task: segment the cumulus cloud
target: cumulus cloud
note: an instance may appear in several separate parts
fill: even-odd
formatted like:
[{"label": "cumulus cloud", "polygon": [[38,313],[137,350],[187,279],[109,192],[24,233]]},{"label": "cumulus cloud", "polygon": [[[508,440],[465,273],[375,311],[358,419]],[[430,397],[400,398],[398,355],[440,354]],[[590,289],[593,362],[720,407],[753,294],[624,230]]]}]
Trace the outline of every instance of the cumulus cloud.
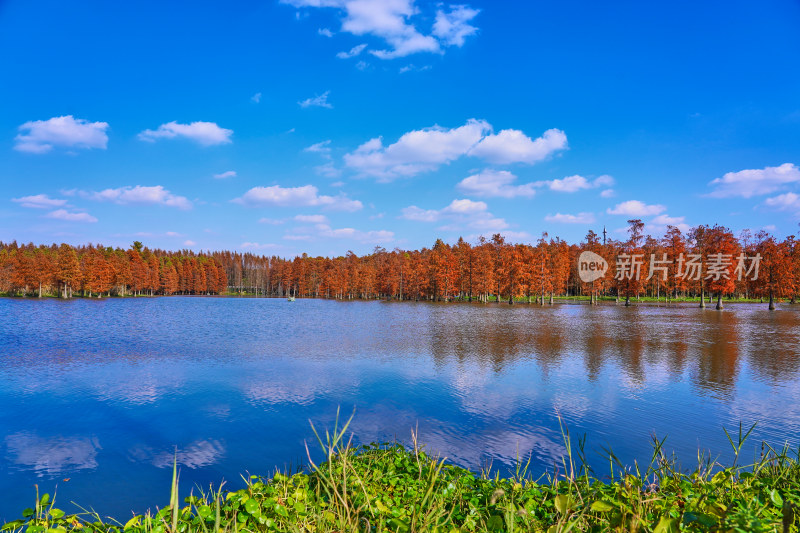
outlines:
[{"label": "cumulus cloud", "polygon": [[769,198],[764,201],[764,205],[775,210],[782,211],[791,211],[800,213],[800,195],[790,192]]},{"label": "cumulus cloud", "polygon": [[[425,34],[417,28],[417,20],[424,17],[414,4],[414,0],[281,0],[297,8],[335,8],[341,13],[341,31],[360,36],[369,35],[379,38],[387,44],[388,48],[370,51],[375,56],[382,59],[392,59],[418,53],[442,53],[445,46],[462,46],[466,38],[475,34],[478,30],[469,23],[478,15],[479,11],[463,5],[448,6],[448,10],[438,9],[431,34]],[[317,30],[322,35],[331,36],[330,30]]]},{"label": "cumulus cloud", "polygon": [[109,126],[107,122],[92,122],[82,119],[76,119],[71,115],[66,115],[45,120],[29,121],[18,127],[19,134],[15,138],[14,149],[18,151],[39,154],[49,152],[55,147],[70,149],[89,149],[93,148],[106,149],[108,138],[106,132]]},{"label": "cumulus cloud", "polygon": [[518,130],[507,129],[495,134],[488,135],[477,144],[471,151],[470,155],[482,158],[492,163],[499,164],[522,163],[532,164],[544,159],[553,153],[567,148],[567,137],[563,131],[556,129],[549,129],[540,137],[534,140]]},{"label": "cumulus cloud", "polygon": [[143,186],[137,185],[106,189],[100,192],[82,193],[83,196],[96,201],[108,201],[123,205],[128,204],[155,205],[160,205],[170,207],[176,207],[180,209],[191,209],[192,203],[185,197],[173,194],[161,185],[153,186]]},{"label": "cumulus cloud", "polygon": [[554,191],[570,193],[593,188],[606,187],[613,185],[614,181],[612,177],[607,175],[603,175],[591,180],[579,175],[574,175],[559,179],[555,179],[547,182],[550,189]]},{"label": "cumulus cloud", "polygon": [[343,51],[336,54],[336,57],[342,59],[346,59],[358,56],[366,49],[367,45],[365,44],[360,44],[353,47],[348,51]]},{"label": "cumulus cloud", "polygon": [[463,5],[451,6],[450,12],[446,12],[441,9],[437,11],[436,17],[433,28],[433,34],[440,39],[443,43],[460,47],[464,44],[466,37],[477,34],[478,28],[468,23],[479,14],[479,10],[473,9],[468,6]]},{"label": "cumulus cloud", "polygon": [[433,222],[444,221],[448,223],[438,229],[445,231],[459,231],[464,228],[470,228],[481,231],[495,231],[510,227],[504,219],[496,217],[489,212],[487,204],[481,201],[474,201],[467,199],[455,199],[447,206],[439,210],[425,210],[413,205],[402,209],[400,218],[408,220],[423,222]]},{"label": "cumulus cloud", "polygon": [[216,179],[225,179],[235,177],[237,176],[237,172],[232,170],[228,171],[226,171],[221,173],[215,174],[212,176]]},{"label": "cumulus cloud", "polygon": [[659,204],[649,205],[637,200],[630,200],[618,204],[613,208],[606,209],[608,214],[616,215],[637,216],[644,216],[657,215],[666,211],[666,207]]},{"label": "cumulus cloud", "polygon": [[64,209],[58,209],[47,214],[45,217],[70,222],[81,222],[94,223],[98,221],[97,217],[92,216],[85,212],[68,211]]},{"label": "cumulus cloud", "polygon": [[161,125],[155,130],[145,130],[138,135],[139,139],[148,142],[154,142],[161,139],[185,138],[195,142],[203,146],[208,146],[224,144],[228,144],[232,142],[230,138],[233,133],[232,130],[219,127],[216,123],[199,121],[188,124],[183,124],[173,121]]},{"label": "cumulus cloud", "polygon": [[605,189],[607,190],[603,190],[600,194],[600,197],[605,198],[611,198],[615,196],[616,196],[616,192],[612,189]]},{"label": "cumulus cloud", "polygon": [[725,173],[722,177],[713,180],[708,184],[716,189],[708,195],[716,198],[731,197],[737,197],[749,198],[774,192],[789,184],[795,184],[800,183],[800,169],[795,165],[788,162],[776,167],[766,167],[762,169],[750,169]]},{"label": "cumulus cloud", "polygon": [[555,223],[578,224],[590,224],[595,222],[595,217],[593,213],[589,212],[581,212],[577,214],[567,214],[557,213],[554,215],[549,215],[545,216],[545,221]]},{"label": "cumulus cloud", "polygon": [[346,195],[328,196],[318,194],[318,188],[312,185],[308,185],[297,187],[283,187],[277,185],[265,187],[255,187],[247,191],[242,197],[234,199],[233,202],[249,207],[264,207],[268,206],[299,207],[322,206],[332,210],[348,211],[352,212],[362,209],[363,205],[360,201],[349,199]]},{"label": "cumulus cloud", "polygon": [[30,208],[45,209],[64,206],[67,204],[67,200],[61,199],[54,199],[45,194],[40,194],[36,195],[26,196],[12,199],[12,201],[18,203],[23,207]]},{"label": "cumulus cloud", "polygon": [[666,214],[661,214],[650,220],[646,225],[646,230],[652,234],[662,234],[666,232],[668,226],[672,226],[677,228],[682,232],[686,233],[690,230],[690,226],[685,223],[685,217],[673,217]]},{"label": "cumulus cloud", "polygon": [[549,130],[540,138],[533,140],[519,130],[504,130],[494,136],[490,123],[483,120],[469,119],[464,125],[451,129],[435,126],[405,133],[394,143],[385,147],[381,138],[374,138],[364,143],[354,151],[344,156],[345,164],[362,175],[375,177],[382,181],[388,181],[400,177],[406,177],[434,170],[463,156],[475,156],[497,163],[523,162],[531,164],[542,159],[554,151],[566,147],[566,136],[559,130]]},{"label": "cumulus cloud", "polygon": [[321,95],[315,96],[299,102],[298,103],[302,108],[315,107],[321,107],[331,109],[334,107],[327,101],[330,91],[326,91]]},{"label": "cumulus cloud", "polygon": [[485,170],[481,172],[468,177],[459,182],[457,188],[466,194],[482,197],[501,197],[506,198],[525,197],[529,198],[535,196],[535,189],[538,185],[536,182],[519,185],[513,185],[517,178],[515,175],[507,171]]}]

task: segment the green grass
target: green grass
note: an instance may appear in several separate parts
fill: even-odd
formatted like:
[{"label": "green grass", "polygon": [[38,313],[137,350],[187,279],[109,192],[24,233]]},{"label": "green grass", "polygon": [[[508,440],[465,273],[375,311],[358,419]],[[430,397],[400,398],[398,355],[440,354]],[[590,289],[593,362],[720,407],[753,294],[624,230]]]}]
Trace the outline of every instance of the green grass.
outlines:
[{"label": "green grass", "polygon": [[3,530],[33,533],[59,533],[83,531],[110,533],[246,532],[267,531],[313,532],[397,531],[401,532],[530,531],[541,532],[596,531],[634,531],[664,533],[682,531],[797,532],[800,525],[800,467],[787,448],[777,450],[762,444],[762,456],[752,465],[739,465],[740,453],[749,432],[729,437],[736,460],[724,468],[701,453],[692,471],[682,471],[676,459],[663,453],[663,441],[655,441],[650,464],[625,467],[609,452],[609,469],[603,480],[586,466],[583,440],[575,446],[566,430],[563,437],[567,452],[554,473],[532,481],[523,462],[508,478],[472,473],[428,454],[417,444],[407,448],[397,444],[354,447],[344,438],[347,424],[319,438],[326,460],[294,475],[276,474],[268,478],[252,476],[244,489],[233,491],[196,489],[182,502],[178,502],[178,471],[174,467],[169,505],[153,513],[135,516],[125,523],[101,519],[96,513],[65,514],[48,495],[37,496],[35,507],[23,511],[23,518],[5,525]]}]

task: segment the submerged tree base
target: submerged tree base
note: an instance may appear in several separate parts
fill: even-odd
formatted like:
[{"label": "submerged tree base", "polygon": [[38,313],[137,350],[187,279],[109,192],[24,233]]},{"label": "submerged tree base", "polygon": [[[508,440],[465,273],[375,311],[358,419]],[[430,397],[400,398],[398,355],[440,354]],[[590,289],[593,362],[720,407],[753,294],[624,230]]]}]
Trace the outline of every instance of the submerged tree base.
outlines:
[{"label": "submerged tree base", "polygon": [[[663,441],[655,441],[653,457],[647,468],[623,468],[612,452],[608,455],[611,466],[608,478],[601,480],[586,467],[582,443],[573,451],[568,433],[564,436],[568,454],[557,468],[558,473],[531,480],[523,463],[511,477],[479,475],[426,454],[420,447],[406,448],[399,444],[352,447],[342,440],[343,432],[332,432],[322,444],[327,460],[293,476],[277,473],[269,479],[252,475],[244,489],[233,491],[195,489],[196,493],[178,504],[178,477],[174,468],[170,505],[153,514],[135,516],[125,523],[102,520],[97,514],[65,515],[46,494],[37,499],[36,508],[23,510],[23,518],[5,525],[3,530],[33,533],[64,533],[72,531],[171,533],[273,531],[319,532],[394,531],[402,532],[523,531],[541,532],[594,531],[634,531],[664,533],[682,531],[797,532],[800,528],[800,467],[797,456],[789,457],[787,448],[775,450],[766,445],[758,464],[723,468],[701,454],[698,465],[691,473],[682,473],[674,457],[667,457],[662,450]],[[738,459],[745,437],[740,429],[738,443],[730,440]]]}]

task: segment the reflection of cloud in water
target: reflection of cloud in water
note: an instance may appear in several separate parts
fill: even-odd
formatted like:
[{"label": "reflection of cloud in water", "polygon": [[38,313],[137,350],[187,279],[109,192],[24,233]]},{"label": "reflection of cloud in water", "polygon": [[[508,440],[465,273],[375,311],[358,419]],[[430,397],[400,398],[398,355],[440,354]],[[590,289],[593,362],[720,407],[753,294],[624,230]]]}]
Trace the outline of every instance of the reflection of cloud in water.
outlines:
[{"label": "reflection of cloud in water", "polygon": [[217,463],[225,454],[225,445],[217,440],[209,439],[195,441],[184,448],[180,448],[176,452],[163,451],[155,452],[152,448],[144,446],[134,448],[129,451],[129,458],[134,461],[149,463],[158,468],[172,467],[173,460],[177,459],[177,464],[192,469],[203,468]]},{"label": "reflection of cloud in water", "polygon": [[97,439],[93,437],[61,437],[44,438],[32,433],[23,431],[9,435],[5,439],[9,461],[24,469],[33,470],[40,477],[46,475],[53,476],[72,471],[87,469],[93,469],[97,467],[97,451],[101,448]]},{"label": "reflection of cloud in water", "polygon": [[505,421],[493,420],[479,427],[473,427],[467,436],[458,425],[429,417],[423,418],[408,410],[389,410],[384,408],[361,413],[354,418],[350,429],[361,443],[384,440],[387,432],[394,430],[398,439],[407,445],[411,445],[411,430],[418,428],[420,441],[429,452],[445,457],[454,463],[473,470],[481,468],[487,460],[495,461],[495,467],[501,466],[498,461],[508,466],[515,464],[518,459],[525,461],[530,455],[535,463],[550,464],[562,457],[565,452],[561,435],[557,432],[518,420]]},{"label": "reflection of cloud in water", "polygon": [[310,405],[318,395],[327,393],[327,388],[324,384],[308,382],[302,383],[296,383],[290,386],[285,385],[272,381],[247,384],[244,392],[247,399],[254,403],[265,403],[269,404],[286,403],[291,403],[301,405]]},{"label": "reflection of cloud in water", "polygon": [[125,365],[121,372],[117,369],[109,375],[99,375],[93,386],[98,397],[101,401],[126,403],[136,405],[145,405],[154,403],[166,394],[173,392],[182,386],[182,376],[178,376],[173,372],[162,372],[158,375],[152,371]]}]

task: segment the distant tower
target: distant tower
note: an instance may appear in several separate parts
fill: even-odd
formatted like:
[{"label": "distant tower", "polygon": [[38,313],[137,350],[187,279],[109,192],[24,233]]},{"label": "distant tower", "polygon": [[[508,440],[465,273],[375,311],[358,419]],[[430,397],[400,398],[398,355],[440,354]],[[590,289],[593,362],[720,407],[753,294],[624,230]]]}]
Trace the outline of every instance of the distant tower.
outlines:
[{"label": "distant tower", "polygon": [[606,239],[607,233],[605,226],[604,225],[603,234],[603,244],[605,247],[606,243]]}]

